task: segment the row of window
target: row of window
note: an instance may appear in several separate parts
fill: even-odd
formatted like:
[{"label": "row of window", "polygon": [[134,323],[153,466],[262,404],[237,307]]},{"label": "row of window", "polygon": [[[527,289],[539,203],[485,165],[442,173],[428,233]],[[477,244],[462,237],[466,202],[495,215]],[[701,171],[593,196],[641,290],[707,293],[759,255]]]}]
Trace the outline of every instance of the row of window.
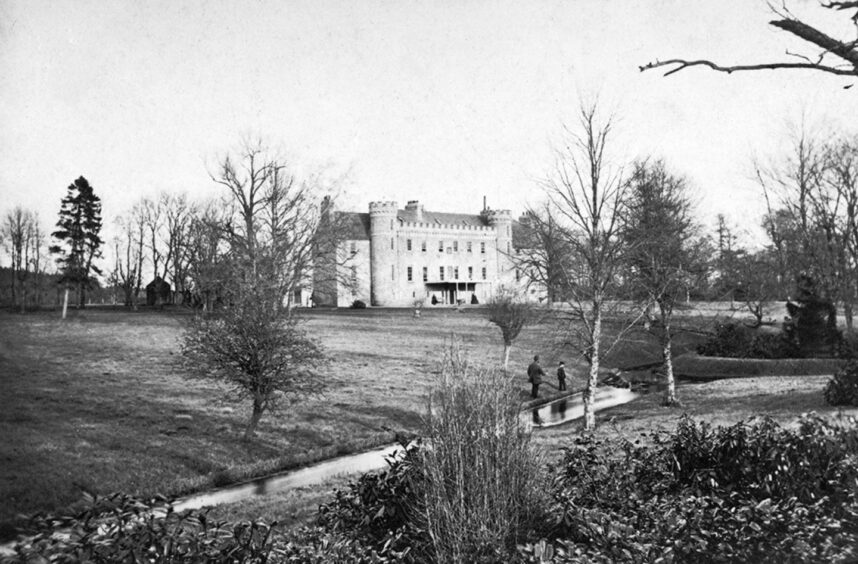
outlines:
[{"label": "row of window", "polygon": [[[448,253],[459,252],[459,240],[453,240],[450,247],[446,247],[446,252]],[[442,240],[438,240],[438,252],[445,252],[445,242]],[[473,245],[471,241],[467,241],[465,245],[466,252],[470,253],[473,252]],[[412,251],[413,249],[412,239],[406,239],[406,251]],[[480,242],[480,254],[486,254],[486,242]],[[427,252],[427,241],[423,240],[421,243],[421,252]]]},{"label": "row of window", "polygon": [[[443,266],[439,266],[439,280],[444,281],[446,275],[446,279],[455,280],[459,280],[459,267],[447,266],[446,268]],[[412,282],[413,280],[414,267],[408,266],[406,270],[407,281]],[[422,269],[422,278],[423,282],[428,282],[428,278],[429,268],[424,266]],[[468,265],[467,270],[467,280],[473,280],[474,272],[474,267]],[[481,280],[487,280],[487,267],[481,267]],[[392,280],[394,277],[394,272],[392,269]]]}]

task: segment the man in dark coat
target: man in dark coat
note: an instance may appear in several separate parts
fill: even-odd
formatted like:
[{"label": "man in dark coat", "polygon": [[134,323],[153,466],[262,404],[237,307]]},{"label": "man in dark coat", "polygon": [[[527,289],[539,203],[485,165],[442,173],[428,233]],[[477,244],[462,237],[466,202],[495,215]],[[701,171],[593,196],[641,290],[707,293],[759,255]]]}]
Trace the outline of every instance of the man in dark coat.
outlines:
[{"label": "man in dark coat", "polygon": [[532,385],[532,389],[531,394],[532,398],[537,398],[539,385],[542,383],[542,378],[545,374],[539,363],[539,356],[536,355],[533,362],[527,368],[528,378]]},{"label": "man in dark coat", "polygon": [[558,391],[564,391],[567,389],[566,384],[566,375],[564,362],[560,360],[559,365],[557,370],[558,386]]}]

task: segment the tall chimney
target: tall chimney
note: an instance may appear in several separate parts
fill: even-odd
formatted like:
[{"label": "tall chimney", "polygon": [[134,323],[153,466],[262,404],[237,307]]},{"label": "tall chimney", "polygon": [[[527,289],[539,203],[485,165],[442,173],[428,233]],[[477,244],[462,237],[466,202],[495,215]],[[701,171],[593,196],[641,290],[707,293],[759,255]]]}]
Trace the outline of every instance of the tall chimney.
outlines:
[{"label": "tall chimney", "polygon": [[487,208],[487,202],[486,195],[484,195],[483,200],[483,210],[484,212]]}]

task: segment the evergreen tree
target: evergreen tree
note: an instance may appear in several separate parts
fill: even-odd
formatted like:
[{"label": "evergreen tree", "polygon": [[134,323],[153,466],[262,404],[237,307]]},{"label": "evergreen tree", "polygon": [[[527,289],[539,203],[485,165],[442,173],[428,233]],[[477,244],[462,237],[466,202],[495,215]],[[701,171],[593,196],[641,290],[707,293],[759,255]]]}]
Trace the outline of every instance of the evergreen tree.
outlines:
[{"label": "evergreen tree", "polygon": [[101,202],[86,179],[82,175],[68,187],[66,196],[62,199],[57,228],[51,235],[61,243],[50,247],[51,253],[58,255],[57,262],[62,275],[61,282],[67,286],[78,286],[79,306],[84,308],[86,288],[90,285],[93,275],[102,273],[92,262],[101,256],[100,249],[103,242],[99,235],[102,226],[101,209]]}]

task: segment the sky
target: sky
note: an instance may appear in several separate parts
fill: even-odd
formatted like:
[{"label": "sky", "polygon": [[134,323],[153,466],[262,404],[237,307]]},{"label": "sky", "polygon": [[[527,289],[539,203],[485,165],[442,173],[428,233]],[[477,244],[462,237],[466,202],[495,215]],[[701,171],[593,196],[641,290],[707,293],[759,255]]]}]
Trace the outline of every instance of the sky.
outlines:
[{"label": "sky", "polygon": [[[777,159],[789,124],[806,117],[852,133],[858,126],[858,88],[843,89],[854,81],[817,72],[787,71],[723,74],[696,67],[665,78],[658,70],[641,73],[637,67],[659,58],[706,58],[725,64],[786,60],[785,51],[814,54],[798,41],[766,24],[773,17],[764,0],[730,0],[398,1],[75,1],[0,0],[0,215],[19,204],[38,212],[45,226],[52,227],[68,184],[83,174],[101,198],[106,226],[143,196],[186,191],[195,199],[221,195],[207,172],[245,137],[259,137],[287,158],[301,175],[319,171],[342,180],[339,208],[362,212],[374,200],[421,200],[429,210],[477,213],[485,196],[490,207],[520,213],[545,198],[539,182],[551,171],[564,124],[574,129],[581,101],[595,99],[616,117],[616,134],[610,147],[616,164],[650,156],[659,157],[693,186],[700,221],[714,231],[715,215],[722,212],[736,228],[753,234],[765,209],[760,189],[753,179],[752,159]],[[837,35],[855,37],[847,17],[821,9],[814,0],[786,0],[793,13]]]}]

